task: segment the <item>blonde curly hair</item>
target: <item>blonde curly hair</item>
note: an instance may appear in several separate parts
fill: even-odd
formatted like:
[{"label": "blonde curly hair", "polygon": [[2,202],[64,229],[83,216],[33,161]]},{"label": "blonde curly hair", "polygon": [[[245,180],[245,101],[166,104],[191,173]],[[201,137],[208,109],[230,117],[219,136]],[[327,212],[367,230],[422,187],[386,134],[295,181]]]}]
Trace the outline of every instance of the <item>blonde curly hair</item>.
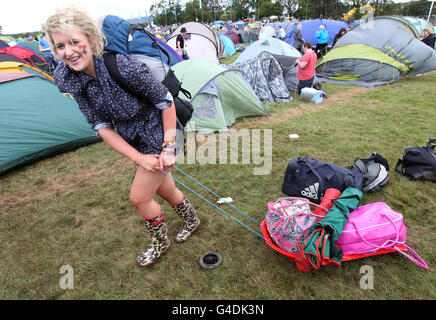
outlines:
[{"label": "blonde curly hair", "polygon": [[88,38],[91,46],[95,55],[98,57],[102,55],[106,41],[104,34],[97,23],[93,20],[91,18],[84,10],[74,6],[69,6],[62,9],[58,9],[55,14],[49,17],[46,22],[42,27],[43,33],[47,34],[51,48],[57,57],[59,57],[52,37],[52,32],[64,32],[68,33],[68,29],[76,25]]},{"label": "blonde curly hair", "polygon": [[426,31],[430,34],[434,33],[432,28],[431,27],[427,27],[422,30],[425,31]]}]

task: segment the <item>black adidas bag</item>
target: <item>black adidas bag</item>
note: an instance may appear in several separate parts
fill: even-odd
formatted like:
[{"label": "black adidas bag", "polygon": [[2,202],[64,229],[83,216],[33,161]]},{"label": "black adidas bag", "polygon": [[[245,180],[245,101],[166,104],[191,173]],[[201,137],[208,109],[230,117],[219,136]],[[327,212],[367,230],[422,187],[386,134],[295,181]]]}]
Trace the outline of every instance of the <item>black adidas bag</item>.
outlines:
[{"label": "black adidas bag", "polygon": [[[436,139],[432,139],[430,138],[428,142],[425,146],[421,147],[414,147],[406,148],[401,158],[399,158],[395,168],[397,172],[413,180],[428,180],[436,183],[436,154],[435,149],[436,145],[431,145],[436,143]],[[401,164],[401,171],[398,169]]]},{"label": "black adidas bag", "polygon": [[282,189],[283,193],[287,194],[291,196],[307,198],[314,202],[319,204],[328,188],[335,188],[342,192],[348,187],[353,187],[362,191],[362,184],[363,178],[361,173],[356,167],[348,168],[320,161],[307,157],[298,157],[290,161],[287,168]]},{"label": "black adidas bag", "polygon": [[[176,110],[177,118],[183,127],[185,127],[188,121],[191,119],[194,109],[192,105],[189,101],[182,99],[178,97],[179,92],[182,92],[186,97],[191,98],[190,92],[182,88],[181,84],[171,69],[169,69],[164,80],[161,83],[166,86],[173,97]],[[137,92],[130,84],[128,80],[122,77],[116,61],[116,53],[112,52],[105,52],[103,55],[105,65],[112,79],[124,90],[132,94],[140,99],[144,99],[141,93]]]}]

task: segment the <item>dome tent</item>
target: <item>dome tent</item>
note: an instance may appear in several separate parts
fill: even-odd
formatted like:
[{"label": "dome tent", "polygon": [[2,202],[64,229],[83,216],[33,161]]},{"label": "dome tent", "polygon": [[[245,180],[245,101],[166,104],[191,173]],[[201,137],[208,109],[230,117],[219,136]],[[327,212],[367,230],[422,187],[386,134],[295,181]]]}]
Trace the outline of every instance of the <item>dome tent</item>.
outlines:
[{"label": "dome tent", "polygon": [[21,73],[27,73],[36,75],[41,77],[42,76],[49,80],[54,81],[53,77],[47,73],[43,72],[42,70],[29,65],[22,62],[17,58],[6,54],[0,54],[0,73],[8,72]]},{"label": "dome tent", "polygon": [[[0,174],[42,158],[52,156],[66,152],[88,144],[97,142],[101,140],[90,127],[80,111],[76,102],[70,97],[61,94],[54,83],[41,76],[23,71],[22,65],[2,62],[0,66],[0,94],[1,98],[0,111]],[[7,71],[2,73],[2,69]]]},{"label": "dome tent", "polygon": [[408,21],[398,17],[380,16],[373,19],[370,27],[363,22],[340,38],[333,50],[327,53],[316,68],[316,72],[320,81],[371,87],[395,82],[405,75],[412,76],[436,70],[436,52],[419,40],[419,35],[416,30]]},{"label": "dome tent", "polygon": [[0,40],[0,49],[2,49],[10,46],[9,45],[7,42],[6,42],[2,40]]},{"label": "dome tent", "polygon": [[31,50],[26,48],[17,46],[12,46],[14,47],[6,47],[2,49],[0,49],[0,54],[8,54],[13,56],[25,63],[33,66],[40,69],[45,72],[49,72],[49,64],[40,56]]},{"label": "dome tent", "polygon": [[183,87],[191,93],[192,97],[190,101],[195,109],[192,117],[185,129],[188,131],[199,131],[203,133],[211,133],[215,131],[226,131],[227,127],[233,124],[238,117],[257,115],[267,115],[266,110],[240,72],[235,70],[228,70],[221,66],[213,63],[205,59],[197,58],[193,58],[179,63],[171,67],[178,79],[182,81]]},{"label": "dome tent", "polygon": [[281,25],[282,29],[283,28],[286,33],[286,34],[292,31],[293,30],[293,26],[297,23],[293,22],[276,22],[272,23],[267,23],[263,26],[270,26],[272,27],[277,31]]},{"label": "dome tent", "polygon": [[236,32],[232,30],[227,31],[224,35],[230,39],[235,45],[240,44],[242,39],[240,37]]},{"label": "dome tent", "polygon": [[263,40],[267,38],[274,37],[276,33],[275,29],[271,26],[265,26],[260,29],[260,32],[258,36],[259,40]]},{"label": "dome tent", "polygon": [[276,38],[271,37],[261,40],[255,41],[243,51],[233,63],[240,63],[258,56],[261,52],[265,51],[274,54],[294,57],[298,58],[301,57],[301,53],[296,49],[288,44]]},{"label": "dome tent", "polygon": [[224,49],[226,56],[231,56],[236,53],[236,49],[234,43],[228,37],[224,36],[220,36],[219,35],[220,39],[224,45]]},{"label": "dome tent", "polygon": [[245,78],[261,101],[272,103],[279,103],[293,100],[292,96],[285,84],[282,68],[276,58],[271,53],[263,51],[257,56],[239,63],[235,63],[228,65],[222,65],[230,70],[238,70],[242,72]]},{"label": "dome tent", "polygon": [[349,26],[346,22],[327,19],[316,19],[312,20],[308,20],[293,24],[291,30],[286,32],[287,34],[284,40],[288,44],[292,45],[294,41],[294,34],[299,23],[302,25],[301,33],[304,40],[311,42],[314,47],[316,46],[317,42],[316,33],[319,29],[320,25],[324,26],[328,33],[329,38],[328,42],[328,46],[332,45],[335,35],[339,32],[341,28],[346,28]]},{"label": "dome tent", "polygon": [[218,64],[218,57],[222,56],[224,51],[224,47],[216,31],[212,29],[206,24],[198,22],[188,22],[181,25],[173,32],[171,36],[166,42],[172,49],[176,50],[176,40],[182,28],[186,28],[187,31],[185,44],[185,48],[190,58],[204,58]]}]

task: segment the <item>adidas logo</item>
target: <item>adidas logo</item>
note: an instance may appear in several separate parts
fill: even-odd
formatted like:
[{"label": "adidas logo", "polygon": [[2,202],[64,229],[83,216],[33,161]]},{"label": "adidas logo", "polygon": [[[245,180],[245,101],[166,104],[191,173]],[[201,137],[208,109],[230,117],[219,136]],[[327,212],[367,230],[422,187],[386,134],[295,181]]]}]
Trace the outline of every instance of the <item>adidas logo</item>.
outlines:
[{"label": "adidas logo", "polygon": [[303,196],[317,200],[318,200],[318,193],[319,183],[316,183],[312,185],[307,187],[303,190],[302,189],[301,193]]}]

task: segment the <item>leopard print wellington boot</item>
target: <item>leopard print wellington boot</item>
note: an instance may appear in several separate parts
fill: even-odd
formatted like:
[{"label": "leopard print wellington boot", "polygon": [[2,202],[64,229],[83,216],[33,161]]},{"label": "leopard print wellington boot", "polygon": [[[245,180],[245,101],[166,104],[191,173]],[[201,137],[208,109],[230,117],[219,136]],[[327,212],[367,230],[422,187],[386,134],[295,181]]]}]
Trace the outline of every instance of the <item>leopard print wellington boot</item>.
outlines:
[{"label": "leopard print wellington boot", "polygon": [[165,218],[161,212],[157,218],[150,220],[144,220],[144,224],[152,239],[151,245],[140,255],[136,259],[137,264],[142,267],[148,266],[156,261],[169,247],[171,243],[167,236],[167,227],[165,221],[164,223]]},{"label": "leopard print wellington boot", "polygon": [[173,207],[178,215],[185,221],[184,229],[176,235],[175,240],[178,243],[182,243],[186,241],[193,233],[199,229],[201,223],[199,218],[195,210],[189,201],[185,197],[182,202],[176,206]]}]

